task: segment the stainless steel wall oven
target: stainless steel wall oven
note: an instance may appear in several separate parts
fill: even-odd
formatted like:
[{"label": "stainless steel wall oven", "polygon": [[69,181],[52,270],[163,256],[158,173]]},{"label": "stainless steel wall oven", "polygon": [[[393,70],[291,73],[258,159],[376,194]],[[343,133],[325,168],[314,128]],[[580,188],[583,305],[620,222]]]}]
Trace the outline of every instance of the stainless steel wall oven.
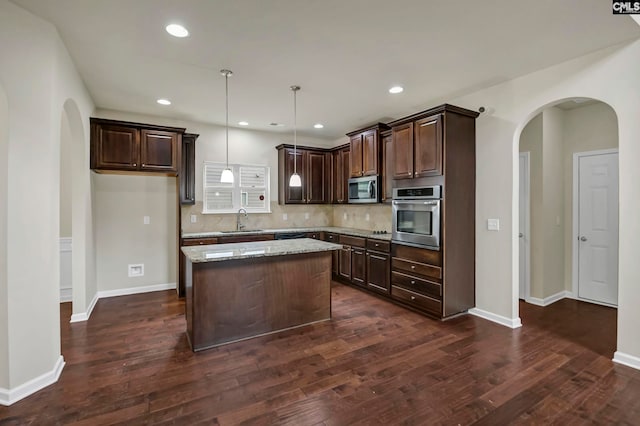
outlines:
[{"label": "stainless steel wall oven", "polygon": [[394,188],[392,207],[393,214],[392,223],[392,240],[399,243],[407,243],[436,250],[440,250],[441,216],[440,212],[442,199],[440,186],[425,186],[427,187]]}]

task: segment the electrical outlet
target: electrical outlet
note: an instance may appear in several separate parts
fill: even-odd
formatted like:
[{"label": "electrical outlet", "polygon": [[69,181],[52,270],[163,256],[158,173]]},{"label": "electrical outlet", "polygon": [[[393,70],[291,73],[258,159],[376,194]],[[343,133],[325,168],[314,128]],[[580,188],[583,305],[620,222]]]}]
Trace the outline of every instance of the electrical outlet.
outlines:
[{"label": "electrical outlet", "polygon": [[487,222],[487,229],[490,231],[499,231],[499,219],[488,219]]},{"label": "electrical outlet", "polygon": [[309,218],[309,213],[305,213],[304,216],[305,220],[308,220]]},{"label": "electrical outlet", "polygon": [[197,223],[197,216],[195,214],[191,214],[193,215],[190,215],[190,219],[191,223]]},{"label": "electrical outlet", "polygon": [[143,223],[146,225],[150,224],[150,216],[144,216],[143,219]]},{"label": "electrical outlet", "polygon": [[282,218],[284,221],[288,220],[288,215],[287,213],[283,213]]},{"label": "electrical outlet", "polygon": [[144,264],[129,264],[128,267],[128,277],[139,277],[144,276]]},{"label": "electrical outlet", "polygon": [[343,213],[343,220],[347,220],[347,213],[345,213],[347,212]]},{"label": "electrical outlet", "polygon": [[370,214],[368,213],[366,213],[365,218],[366,221],[370,221]]}]

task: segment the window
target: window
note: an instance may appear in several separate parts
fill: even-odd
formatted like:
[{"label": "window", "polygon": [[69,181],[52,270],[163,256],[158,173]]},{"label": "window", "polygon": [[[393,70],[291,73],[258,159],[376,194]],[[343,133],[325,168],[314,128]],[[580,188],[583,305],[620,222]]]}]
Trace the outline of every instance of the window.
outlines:
[{"label": "window", "polygon": [[234,175],[234,183],[220,183],[221,172],[226,168],[226,163],[206,162],[205,160],[203,170],[203,214],[220,213],[236,213],[241,207],[250,213],[270,213],[270,187],[269,182],[270,168],[266,166],[252,165],[228,164]]}]

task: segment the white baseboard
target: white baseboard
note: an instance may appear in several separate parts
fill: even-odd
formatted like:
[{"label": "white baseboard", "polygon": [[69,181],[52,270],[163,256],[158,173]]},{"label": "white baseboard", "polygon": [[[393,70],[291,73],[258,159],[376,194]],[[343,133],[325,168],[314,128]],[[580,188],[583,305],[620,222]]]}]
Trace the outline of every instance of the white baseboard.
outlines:
[{"label": "white baseboard", "polygon": [[60,355],[52,370],[37,377],[27,382],[12,389],[8,389],[0,388],[0,405],[8,406],[23,399],[48,386],[58,381],[65,364],[63,356]]},{"label": "white baseboard", "polygon": [[481,309],[475,308],[471,308],[468,312],[473,315],[482,318],[499,324],[513,329],[521,327],[522,325],[520,318],[509,318],[496,314]]},{"label": "white baseboard", "polygon": [[92,300],[86,312],[74,314],[72,314],[70,321],[72,323],[86,321],[88,320],[99,298],[100,297],[97,293]]},{"label": "white baseboard", "polygon": [[176,289],[176,283],[165,283],[167,284],[162,284],[139,287],[126,288],[122,289],[99,291],[98,294],[99,299],[104,298],[136,294],[143,293]]},{"label": "white baseboard", "polygon": [[614,353],[613,361],[620,364],[636,369],[640,370],[640,357],[638,357],[620,352],[619,350]]},{"label": "white baseboard", "polygon": [[72,314],[70,323],[86,321],[88,320],[94,307],[99,299],[127,295],[152,292],[157,291],[172,290],[176,290],[176,283],[168,283],[162,284],[148,286],[119,289],[114,290],[98,291],[91,303],[86,313]]},{"label": "white baseboard", "polygon": [[532,304],[539,306],[548,306],[555,302],[565,298],[573,298],[573,293],[569,291],[564,290],[553,295],[547,297],[543,299],[539,298],[531,297],[525,299],[526,302]]},{"label": "white baseboard", "polygon": [[61,288],[60,291],[60,303],[71,302],[72,302],[72,288]]}]

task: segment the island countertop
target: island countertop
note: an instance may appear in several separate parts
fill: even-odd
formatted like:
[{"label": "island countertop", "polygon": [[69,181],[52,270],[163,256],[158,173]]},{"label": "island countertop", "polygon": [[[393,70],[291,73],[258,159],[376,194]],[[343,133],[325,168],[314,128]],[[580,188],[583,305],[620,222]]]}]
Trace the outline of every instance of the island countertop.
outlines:
[{"label": "island countertop", "polygon": [[182,247],[181,250],[192,263],[199,263],[246,259],[250,258],[287,255],[337,250],[342,248],[342,245],[317,240],[308,238],[300,239],[259,241],[253,242],[233,243]]}]

